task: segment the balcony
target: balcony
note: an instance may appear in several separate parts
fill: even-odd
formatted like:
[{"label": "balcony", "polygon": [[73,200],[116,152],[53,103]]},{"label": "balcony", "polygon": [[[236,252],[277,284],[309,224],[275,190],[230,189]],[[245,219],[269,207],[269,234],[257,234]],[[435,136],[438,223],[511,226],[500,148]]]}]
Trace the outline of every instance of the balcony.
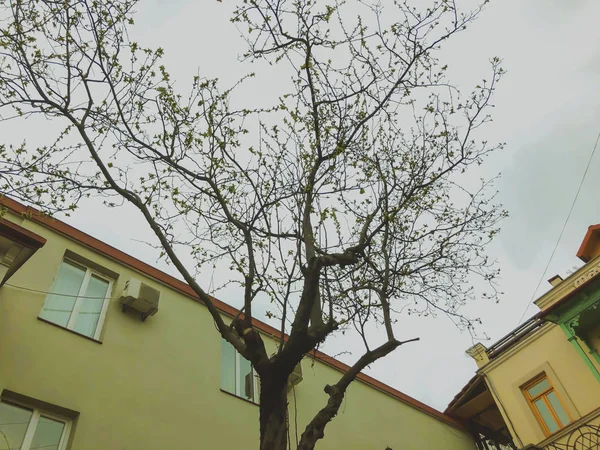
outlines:
[{"label": "balcony", "polygon": [[591,413],[574,422],[563,429],[553,434],[543,441],[536,445],[527,446],[522,450],[600,450],[600,407]]}]

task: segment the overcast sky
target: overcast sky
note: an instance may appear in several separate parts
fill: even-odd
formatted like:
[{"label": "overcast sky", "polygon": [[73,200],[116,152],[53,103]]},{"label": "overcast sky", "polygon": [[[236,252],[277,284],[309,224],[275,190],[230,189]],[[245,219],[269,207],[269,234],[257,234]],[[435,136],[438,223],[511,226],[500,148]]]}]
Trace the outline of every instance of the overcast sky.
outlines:
[{"label": "overcast sky", "polygon": [[[535,306],[528,307],[534,290],[548,261],[576,192],[600,128],[600,97],[597,84],[600,77],[600,28],[596,25],[600,12],[600,2],[593,0],[493,0],[477,22],[450,42],[443,55],[450,63],[450,79],[467,90],[478,79],[488,73],[489,57],[502,57],[507,73],[495,97],[494,123],[486,129],[486,138],[508,142],[506,149],[491,158],[483,169],[485,177],[503,173],[498,185],[500,199],[511,216],[503,223],[501,234],[490,248],[490,255],[497,258],[502,272],[500,283],[504,294],[498,304],[482,300],[468,306],[464,312],[481,317],[483,324],[480,330],[491,338],[490,344],[514,328],[523,314],[527,319],[537,311]],[[249,70],[236,61],[243,48],[236,30],[228,21],[233,0],[202,2],[187,0],[149,0],[140,2],[134,33],[143,45],[162,46],[166,52],[166,63],[175,79],[185,82],[199,70],[204,76],[234,79]],[[402,337],[420,336],[421,341],[399,349],[370,369],[370,374],[400,390],[441,410],[475,372],[475,363],[463,352],[473,344],[469,334],[459,332],[446,318],[422,319],[411,316],[401,325]],[[588,226],[600,222],[600,149],[592,163],[572,216],[536,297],[540,296],[549,286],[546,280],[556,273],[564,275],[581,264],[574,256]],[[137,239],[152,239],[145,225],[132,214],[115,211],[101,211],[88,204],[70,218],[67,222],[149,263],[156,264],[156,254]],[[324,350],[332,355],[338,351],[340,342],[329,341]],[[227,302],[239,306],[239,298],[221,298]],[[353,357],[345,355],[339,358],[352,363]],[[127,215],[127,226],[123,226],[122,213]]]}]

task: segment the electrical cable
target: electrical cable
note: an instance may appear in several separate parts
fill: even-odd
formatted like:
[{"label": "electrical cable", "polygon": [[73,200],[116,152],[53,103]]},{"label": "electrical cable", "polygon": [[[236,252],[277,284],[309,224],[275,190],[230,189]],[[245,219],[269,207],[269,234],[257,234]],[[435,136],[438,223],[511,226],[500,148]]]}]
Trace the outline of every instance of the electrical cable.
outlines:
[{"label": "electrical cable", "polygon": [[599,132],[585,170],[570,208],[567,216],[555,245],[548,261],[532,295],[518,321],[517,326],[521,323],[535,296],[542,282],[556,251],[561,240],[574,208],[592,161],[594,157],[600,138],[600,132]]},{"label": "electrical cable", "polygon": [[[64,297],[82,298],[93,299],[106,299],[106,296],[98,297],[100,296],[87,296],[67,294],[46,291],[28,288],[21,286],[14,285],[10,283],[5,283],[5,285],[18,289],[33,292],[49,295],[54,295]],[[113,299],[117,297],[113,297]]]}]

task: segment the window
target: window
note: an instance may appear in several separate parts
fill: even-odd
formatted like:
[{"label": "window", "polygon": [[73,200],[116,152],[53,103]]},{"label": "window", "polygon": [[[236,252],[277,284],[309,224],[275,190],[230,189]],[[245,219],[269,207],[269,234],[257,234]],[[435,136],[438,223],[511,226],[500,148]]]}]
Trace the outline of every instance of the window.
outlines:
[{"label": "window", "polygon": [[545,373],[537,377],[522,388],[525,395],[538,421],[542,427],[546,435],[552,434],[570,423],[572,420],[551,383]]},{"label": "window", "polygon": [[242,357],[228,341],[222,339],[221,352],[221,389],[228,392],[251,401],[257,403],[259,398],[258,391],[258,382],[256,374],[249,361]]},{"label": "window", "polygon": [[67,420],[55,417],[39,410],[26,408],[2,401],[0,405],[0,450],[31,450],[35,449],[54,450],[65,450],[68,438],[71,423]]},{"label": "window", "polygon": [[40,317],[41,318],[91,338],[98,339],[108,303],[112,285],[112,281],[102,274],[66,259],[61,264],[51,289],[51,293],[46,298]]}]

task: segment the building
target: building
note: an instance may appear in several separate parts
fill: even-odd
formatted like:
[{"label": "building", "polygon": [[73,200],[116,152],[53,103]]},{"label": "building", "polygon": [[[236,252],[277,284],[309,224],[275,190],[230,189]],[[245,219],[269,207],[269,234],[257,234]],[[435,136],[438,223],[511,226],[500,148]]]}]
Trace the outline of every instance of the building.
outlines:
[{"label": "building", "polygon": [[449,405],[446,413],[464,422],[477,439],[479,449],[509,448],[583,450],[600,450],[600,225],[590,226],[577,254],[585,264],[566,279],[556,276],[550,279],[552,289],[534,302],[541,311],[490,347],[477,344],[466,351],[478,365],[477,373]]},{"label": "building", "polygon": [[[4,212],[0,225],[0,449],[147,450],[216,448],[223,449],[256,448],[258,441],[258,408],[256,404],[256,384],[251,367],[220,339],[209,314],[186,284],[60,221],[50,219],[10,199],[0,198]],[[458,421],[362,373],[349,389],[342,410],[326,430],[326,437],[316,447],[320,449],[427,450],[475,450],[474,440]],[[340,377],[347,366],[321,352],[304,359],[289,393],[290,439],[293,443],[307,422],[327,401],[322,387]],[[127,286],[130,297],[138,282],[151,293],[159,293],[158,310],[151,317],[142,317],[133,308],[123,311],[121,296]],[[279,331],[256,320],[254,324],[274,350]],[[235,309],[217,300],[218,307],[226,319],[238,314]]]}]

